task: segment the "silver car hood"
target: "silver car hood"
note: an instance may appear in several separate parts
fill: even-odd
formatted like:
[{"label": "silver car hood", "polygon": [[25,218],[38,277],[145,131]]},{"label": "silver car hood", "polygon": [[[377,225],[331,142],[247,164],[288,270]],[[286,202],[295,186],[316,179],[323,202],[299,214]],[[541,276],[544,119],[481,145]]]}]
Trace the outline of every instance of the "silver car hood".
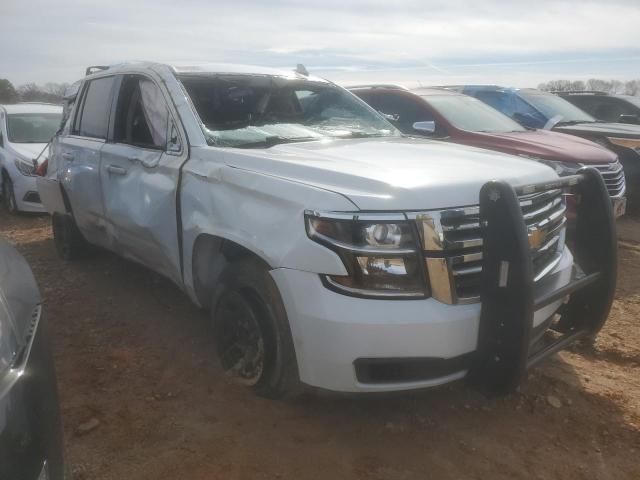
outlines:
[{"label": "silver car hood", "polygon": [[485,182],[495,179],[504,180],[515,186],[557,179],[557,175],[551,168],[536,162],[497,152],[433,141],[400,137],[396,138],[318,141],[279,145],[266,149],[224,149],[224,160],[227,165],[275,176],[337,192],[347,197],[361,210],[415,210],[445,208],[478,204],[479,190]]}]

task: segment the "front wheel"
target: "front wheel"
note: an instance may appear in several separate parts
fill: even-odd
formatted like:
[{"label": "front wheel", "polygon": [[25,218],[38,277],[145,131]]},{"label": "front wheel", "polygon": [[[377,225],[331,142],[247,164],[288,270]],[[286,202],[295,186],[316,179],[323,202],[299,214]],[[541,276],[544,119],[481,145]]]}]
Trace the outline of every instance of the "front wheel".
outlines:
[{"label": "front wheel", "polygon": [[18,213],[18,209],[12,182],[8,175],[5,175],[2,180],[2,191],[5,204],[6,208],[10,214],[14,215]]},{"label": "front wheel", "polygon": [[257,394],[270,398],[278,398],[295,393],[300,386],[293,342],[284,306],[276,286],[267,269],[252,259],[242,259],[228,265],[220,280],[220,286],[214,296],[211,309],[216,345],[222,368],[238,382],[253,389]]},{"label": "front wheel", "polygon": [[75,260],[86,254],[89,249],[89,245],[80,232],[73,217],[67,214],[61,214],[55,213],[52,218],[52,227],[55,247],[58,254],[63,260],[70,261]]}]

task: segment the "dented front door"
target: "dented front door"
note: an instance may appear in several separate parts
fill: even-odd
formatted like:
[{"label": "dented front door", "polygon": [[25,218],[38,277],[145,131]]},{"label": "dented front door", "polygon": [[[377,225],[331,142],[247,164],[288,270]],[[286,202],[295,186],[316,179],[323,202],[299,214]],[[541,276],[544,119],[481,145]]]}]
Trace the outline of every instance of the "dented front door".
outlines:
[{"label": "dented front door", "polygon": [[101,173],[105,215],[115,251],[143,264],[181,284],[181,275],[176,204],[180,165],[184,161],[181,152],[167,151],[167,140],[170,116],[162,91],[152,80],[141,76],[124,76],[120,89],[115,113],[113,141],[105,144],[102,150]]}]

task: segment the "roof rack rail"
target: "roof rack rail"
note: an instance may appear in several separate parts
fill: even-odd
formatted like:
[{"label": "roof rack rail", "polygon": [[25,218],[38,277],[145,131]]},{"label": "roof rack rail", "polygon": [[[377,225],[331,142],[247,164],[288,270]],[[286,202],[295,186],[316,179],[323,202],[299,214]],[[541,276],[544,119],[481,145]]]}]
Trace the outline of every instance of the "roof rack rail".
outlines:
[{"label": "roof rack rail", "polygon": [[549,92],[555,94],[589,94],[606,95],[610,94],[608,92],[596,90],[567,90],[565,91],[553,90]]},{"label": "roof rack rail", "polygon": [[90,75],[99,71],[103,71],[108,69],[110,68],[109,66],[99,65],[93,65],[95,66],[90,66],[86,68],[85,75],[86,76]]},{"label": "roof rack rail", "polygon": [[345,88],[349,90],[355,89],[370,88],[385,88],[389,89],[408,90],[408,88],[404,86],[396,84],[377,84],[374,83],[370,84],[348,85]]}]

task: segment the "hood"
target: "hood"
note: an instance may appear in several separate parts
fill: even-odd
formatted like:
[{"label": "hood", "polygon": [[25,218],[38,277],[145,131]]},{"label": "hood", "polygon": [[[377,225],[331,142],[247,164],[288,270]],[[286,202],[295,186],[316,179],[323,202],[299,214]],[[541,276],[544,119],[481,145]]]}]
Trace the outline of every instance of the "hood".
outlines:
[{"label": "hood", "polygon": [[[43,150],[47,145],[47,143],[10,143],[9,145],[14,152],[25,159],[32,160],[39,156]],[[39,164],[43,162],[46,157],[46,152],[39,157],[38,162]]]},{"label": "hood", "polygon": [[508,153],[538,157],[543,159],[573,163],[600,164],[613,163],[618,156],[606,148],[594,142],[575,136],[543,130],[530,131],[499,133],[475,133],[470,137],[469,142],[476,146],[492,149]]},{"label": "hood", "polygon": [[553,131],[580,134],[591,134],[603,136],[610,136],[622,138],[627,138],[640,139],[640,125],[616,123],[598,122],[588,122],[586,123],[582,123],[557,126],[553,128]]},{"label": "hood", "polygon": [[[439,209],[478,204],[479,190],[485,182],[495,179],[505,180],[515,186],[557,179],[557,175],[551,168],[536,162],[496,152],[435,141],[401,138],[333,140],[280,145],[267,149],[255,150],[225,149],[225,162],[232,167],[245,169],[310,185],[344,195],[361,209],[374,211]],[[311,204],[308,208],[323,208]]]}]

